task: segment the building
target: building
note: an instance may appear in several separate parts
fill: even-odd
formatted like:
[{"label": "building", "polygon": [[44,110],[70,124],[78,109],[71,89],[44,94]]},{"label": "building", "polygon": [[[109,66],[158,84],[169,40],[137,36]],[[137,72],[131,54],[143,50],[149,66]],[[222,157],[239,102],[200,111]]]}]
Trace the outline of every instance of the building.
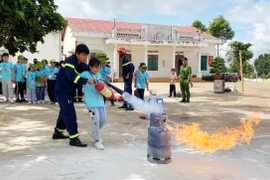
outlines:
[{"label": "building", "polygon": [[[17,57],[20,55],[22,55],[27,58],[29,63],[32,63],[34,58],[37,58],[40,62],[40,60],[45,59],[49,60],[51,59],[55,59],[58,61],[62,60],[61,45],[61,32],[54,32],[49,34],[44,37],[44,42],[43,44],[40,42],[37,43],[37,53],[32,53],[28,51],[23,52],[23,53],[18,52],[17,51],[16,56],[10,56],[10,60],[12,63],[16,63],[17,61]],[[9,52],[3,48],[1,49],[0,47],[0,55],[5,52]]]},{"label": "building", "polygon": [[176,68],[177,72],[181,63],[181,58],[186,56],[189,60],[189,64],[193,70],[192,76],[200,78],[203,75],[209,74],[209,59],[213,59],[216,54],[216,45],[222,42],[220,40],[212,36],[193,27],[157,25],[121,22],[68,18],[67,17],[68,25],[62,32],[62,38],[63,52],[64,56],[69,56],[74,50],[77,44],[86,44],[89,48],[92,56],[94,56],[96,52],[104,51],[110,59],[111,67],[113,74],[113,78],[117,78],[121,77],[121,60],[118,55],[117,48],[124,47],[127,49],[128,55],[137,68],[141,62],[145,62],[147,64],[150,77],[155,78],[166,78],[169,76],[171,68]]}]

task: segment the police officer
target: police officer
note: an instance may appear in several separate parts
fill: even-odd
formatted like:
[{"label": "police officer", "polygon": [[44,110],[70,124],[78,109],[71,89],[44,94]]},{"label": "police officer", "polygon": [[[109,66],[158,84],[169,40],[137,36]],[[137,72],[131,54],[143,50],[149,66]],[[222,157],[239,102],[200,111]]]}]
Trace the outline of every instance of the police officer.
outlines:
[{"label": "police officer", "polygon": [[191,76],[192,70],[190,66],[189,67],[187,62],[188,60],[187,58],[183,58],[182,63],[183,61],[183,65],[180,68],[180,73],[179,77],[180,79],[180,86],[182,94],[182,101],[181,99],[180,103],[189,103],[190,101],[190,93],[189,84],[191,81]]},{"label": "police officer", "polygon": [[[124,91],[129,93],[132,94],[132,82],[134,70],[134,66],[130,60],[126,55],[126,49],[122,47],[121,47],[117,50],[120,57],[121,59],[122,57],[122,75],[124,83]],[[124,100],[124,104],[120,107],[118,108],[125,108],[127,110],[134,110],[134,109],[132,105],[125,101]]]},{"label": "police officer", "polygon": [[[86,70],[89,70],[89,67],[84,63],[87,58],[89,54],[89,48],[85,45],[81,44],[76,47],[75,54],[66,59],[62,65],[59,71],[57,78],[56,87],[55,89],[57,98],[60,108],[60,110],[55,129],[52,138],[55,139],[63,139],[70,138],[70,145],[75,146],[81,147],[85,147],[88,145],[81,142],[79,138],[79,134],[77,128],[77,120],[74,105],[75,90],[76,84],[94,84],[94,79],[86,79],[80,77],[80,73]],[[66,128],[70,136],[65,136],[63,133]]]}]

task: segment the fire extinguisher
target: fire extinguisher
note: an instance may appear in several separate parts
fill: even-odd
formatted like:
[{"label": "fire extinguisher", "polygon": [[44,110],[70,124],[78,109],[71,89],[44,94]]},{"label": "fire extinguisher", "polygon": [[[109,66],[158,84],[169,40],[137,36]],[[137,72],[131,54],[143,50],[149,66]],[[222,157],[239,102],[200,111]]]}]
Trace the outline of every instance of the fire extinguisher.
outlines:
[{"label": "fire extinguisher", "polygon": [[95,85],[96,90],[105,97],[109,100],[113,99],[115,98],[114,93],[111,89],[106,87],[104,84],[105,83],[100,82],[96,82]]}]

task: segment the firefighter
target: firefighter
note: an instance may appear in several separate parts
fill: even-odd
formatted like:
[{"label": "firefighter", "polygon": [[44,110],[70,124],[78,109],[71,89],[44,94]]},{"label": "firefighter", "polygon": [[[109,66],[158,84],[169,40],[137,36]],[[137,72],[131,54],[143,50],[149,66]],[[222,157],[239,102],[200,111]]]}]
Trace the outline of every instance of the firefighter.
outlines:
[{"label": "firefighter", "polygon": [[[80,73],[86,70],[89,70],[89,67],[84,63],[87,58],[89,54],[89,48],[85,45],[81,44],[76,47],[75,54],[66,59],[62,65],[59,71],[57,78],[56,87],[55,89],[57,98],[60,108],[59,114],[54,132],[52,136],[53,139],[63,139],[70,138],[70,145],[75,146],[81,147],[85,147],[88,145],[81,142],[79,138],[79,134],[77,128],[77,121],[76,114],[74,106],[75,89],[77,84],[94,84],[94,79],[88,79],[80,77]],[[66,128],[70,136],[63,135],[63,133]]]},{"label": "firefighter", "polygon": [[[122,47],[121,47],[117,50],[120,57],[121,59],[122,57],[122,75],[124,83],[124,91],[129,93],[132,94],[132,82],[134,70],[134,66],[132,62],[130,60],[126,55],[126,49]],[[124,103],[121,107],[118,108],[125,108],[127,110],[134,110],[133,106],[127,102],[125,100]]]}]

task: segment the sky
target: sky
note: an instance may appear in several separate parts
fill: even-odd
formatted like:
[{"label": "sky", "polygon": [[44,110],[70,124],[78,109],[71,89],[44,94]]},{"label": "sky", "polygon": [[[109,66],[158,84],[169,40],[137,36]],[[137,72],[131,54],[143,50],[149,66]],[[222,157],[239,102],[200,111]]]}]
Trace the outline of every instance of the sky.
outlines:
[{"label": "sky", "polygon": [[[58,12],[62,14],[62,16],[67,17],[93,19],[100,20],[113,20],[114,17],[118,21],[158,24],[169,25],[190,26],[194,20],[201,20],[207,27],[212,20],[222,14],[226,19],[230,21],[232,29],[236,32],[233,41],[239,41],[252,43],[254,45],[250,48],[254,53],[254,57],[251,62],[261,54],[270,52],[270,0],[224,0],[220,1],[216,0],[165,0],[138,0],[134,1],[112,0],[80,0],[76,1],[72,0],[55,0],[55,2],[58,6]],[[221,47],[221,55],[224,56],[229,49],[227,43]]]}]

